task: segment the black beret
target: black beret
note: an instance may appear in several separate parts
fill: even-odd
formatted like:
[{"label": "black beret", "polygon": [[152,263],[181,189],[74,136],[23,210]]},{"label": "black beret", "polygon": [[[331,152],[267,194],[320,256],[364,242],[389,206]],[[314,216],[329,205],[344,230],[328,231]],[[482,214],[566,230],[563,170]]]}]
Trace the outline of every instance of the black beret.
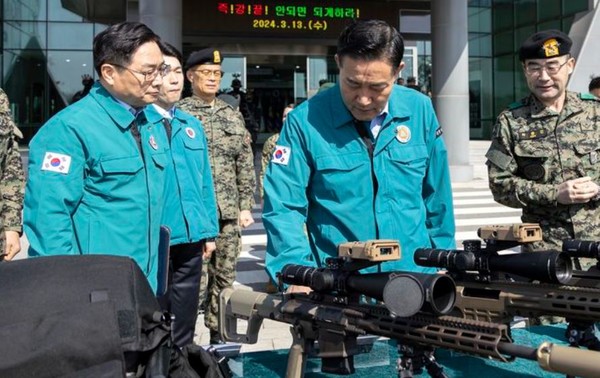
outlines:
[{"label": "black beret", "polygon": [[188,58],[183,69],[187,70],[197,65],[206,64],[222,64],[222,57],[219,51],[213,48],[205,48],[191,53]]},{"label": "black beret", "polygon": [[547,59],[569,54],[572,45],[572,41],[568,35],[558,30],[546,30],[535,33],[522,43],[519,52],[519,57],[520,61],[524,61],[528,59]]}]

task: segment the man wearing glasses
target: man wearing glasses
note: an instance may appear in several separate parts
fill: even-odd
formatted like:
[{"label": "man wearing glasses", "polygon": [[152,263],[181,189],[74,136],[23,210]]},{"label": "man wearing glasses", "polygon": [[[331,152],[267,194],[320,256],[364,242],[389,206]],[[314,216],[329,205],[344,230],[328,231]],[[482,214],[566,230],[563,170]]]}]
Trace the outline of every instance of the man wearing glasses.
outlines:
[{"label": "man wearing glasses", "polygon": [[30,244],[29,255],[34,256],[76,254],[106,254],[132,257],[141,268],[154,290],[157,286],[159,230],[163,207],[164,171],[169,168],[169,145],[164,132],[147,121],[142,111],[146,105],[156,101],[162,84],[162,77],[167,71],[159,45],[159,37],[142,23],[123,22],[108,28],[95,37],[93,45],[94,66],[99,78],[87,96],[55,115],[43,126],[30,143],[29,160],[29,175],[25,196],[24,227]]},{"label": "man wearing glasses", "polygon": [[548,30],[533,34],[521,46],[519,54],[530,95],[511,105],[499,115],[493,132],[492,143],[486,155],[490,187],[496,201],[508,206],[522,209],[522,222],[540,223],[544,241],[526,245],[525,250],[561,250],[563,239],[600,240],[600,197],[599,193],[600,173],[600,103],[592,94],[579,94],[567,91],[566,86],[575,65],[575,59],[569,54],[572,42],[566,34],[557,30]]},{"label": "man wearing glasses", "polygon": [[241,228],[245,228],[254,223],[251,212],[254,203],[255,175],[251,145],[251,137],[245,126],[242,114],[225,102],[216,97],[223,73],[221,69],[222,57],[219,51],[212,48],[207,48],[191,53],[185,65],[186,78],[191,82],[193,95],[180,101],[177,105],[180,109],[191,114],[201,121],[207,138],[208,151],[216,195],[219,220],[219,233],[216,239],[216,249],[210,258],[203,261],[203,274],[201,285],[201,296],[205,295],[204,304],[205,324],[210,331],[210,344],[221,343],[218,331],[218,295],[223,288],[233,285],[237,259],[241,250]]}]

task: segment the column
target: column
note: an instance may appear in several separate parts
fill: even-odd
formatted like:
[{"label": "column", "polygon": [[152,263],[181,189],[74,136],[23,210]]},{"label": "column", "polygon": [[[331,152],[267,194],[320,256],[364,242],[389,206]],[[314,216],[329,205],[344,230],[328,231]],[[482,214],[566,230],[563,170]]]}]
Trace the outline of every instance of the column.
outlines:
[{"label": "column", "polygon": [[467,0],[431,0],[432,56],[432,82],[433,101],[439,121],[442,127],[444,139],[447,146],[451,176],[453,182],[466,182],[473,179],[473,166],[469,164],[469,110],[468,77],[469,73],[468,64],[468,17]]},{"label": "column", "polygon": [[182,0],[171,0],[167,1],[157,0],[139,0],[139,20],[149,27],[165,41],[169,43],[181,51],[182,47]]}]

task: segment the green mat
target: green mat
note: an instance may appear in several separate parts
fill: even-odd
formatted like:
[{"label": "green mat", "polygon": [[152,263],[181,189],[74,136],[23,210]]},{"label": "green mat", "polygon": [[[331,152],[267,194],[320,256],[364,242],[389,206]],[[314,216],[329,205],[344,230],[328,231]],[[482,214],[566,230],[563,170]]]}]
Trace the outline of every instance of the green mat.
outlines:
[{"label": "green mat", "polygon": [[[509,363],[504,363],[487,359],[468,356],[455,352],[440,349],[436,351],[436,357],[439,364],[443,366],[443,372],[448,376],[454,378],[468,377],[501,378],[507,377],[532,378],[544,377],[552,378],[565,376],[564,374],[552,373],[542,370],[536,362],[522,359],[517,359]],[[246,353],[230,361],[230,365],[235,377],[267,378],[284,377],[286,372],[288,349],[273,351]],[[375,343],[370,353],[355,356],[355,373],[349,377],[373,377],[384,378],[397,376],[396,363],[398,355],[395,341],[383,340]],[[564,339],[565,325],[556,325],[554,326],[536,326],[525,329],[512,329],[512,335],[517,345],[537,346],[545,341],[566,345]],[[320,358],[310,358],[307,363],[307,367],[305,377],[339,377],[339,375],[325,374],[320,372]],[[413,377],[430,377],[426,371]]]}]

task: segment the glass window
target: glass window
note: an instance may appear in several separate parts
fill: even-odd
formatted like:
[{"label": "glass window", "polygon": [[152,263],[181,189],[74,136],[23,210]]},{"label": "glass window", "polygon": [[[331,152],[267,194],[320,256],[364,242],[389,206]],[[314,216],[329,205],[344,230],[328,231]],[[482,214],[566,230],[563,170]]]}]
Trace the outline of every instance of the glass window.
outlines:
[{"label": "glass window", "polygon": [[472,102],[471,95],[471,81],[477,82],[476,88],[478,93],[473,93],[473,95],[479,95],[479,111],[481,119],[492,118],[496,118],[493,109],[493,83],[492,58],[472,58],[469,63],[470,95],[470,103]]},{"label": "glass window", "polygon": [[[538,21],[543,21],[551,19],[560,18],[561,14],[561,0],[538,0],[537,4],[538,14]],[[542,28],[538,30],[543,30]]]},{"label": "glass window", "polygon": [[469,32],[490,33],[491,31],[491,9],[487,8],[476,8],[468,7],[468,24]]},{"label": "glass window", "polygon": [[561,29],[561,20],[559,19],[555,20],[553,20],[545,22],[539,23],[538,26],[538,30],[557,29]]},{"label": "glass window", "polygon": [[506,56],[498,57],[494,59],[494,70],[495,74],[494,81],[495,84],[494,89],[494,103],[495,113],[499,113],[503,109],[507,107],[510,103],[514,102],[514,70],[513,55],[508,55]]},{"label": "glass window", "polygon": [[222,62],[222,71],[224,71],[224,75],[221,80],[220,90],[226,90],[231,89],[231,85],[232,81],[236,78],[240,80],[243,88],[247,88],[246,75],[246,58],[238,56],[226,56]]},{"label": "glass window", "polygon": [[481,134],[480,137],[484,140],[490,140],[494,124],[495,124],[495,118],[492,120],[482,120]]},{"label": "glass window", "polygon": [[401,72],[400,76],[406,79],[411,76],[417,77],[418,73],[417,66],[418,66],[417,61],[417,48],[413,47],[407,46],[404,53],[403,57],[404,67]]},{"label": "glass window", "polygon": [[493,8],[493,19],[494,21],[493,26],[495,32],[512,29],[513,27],[513,22],[514,18],[513,13],[513,1],[503,1],[495,0]]},{"label": "glass window", "polygon": [[522,98],[526,96],[530,93],[522,68],[522,64],[517,56],[515,56],[514,61],[515,72],[514,73],[514,92],[515,90],[514,99],[518,99]]},{"label": "glass window", "polygon": [[[578,12],[586,11],[588,10],[588,6],[589,0],[564,0],[562,1],[563,7],[563,14],[566,15],[573,15]],[[564,29],[567,30],[569,29]]]},{"label": "glass window", "polygon": [[519,49],[523,42],[531,35],[536,31],[534,25],[528,25],[530,26],[526,26],[519,28],[517,28],[514,35],[515,39],[515,44],[517,53]]},{"label": "glass window", "polygon": [[480,56],[491,56],[492,54],[491,49],[492,45],[491,40],[491,35],[487,34],[483,35],[479,34],[469,34],[469,56],[473,57]]},{"label": "glass window", "polygon": [[308,68],[307,73],[308,83],[308,87],[307,91],[311,95],[315,93],[319,90],[320,86],[319,82],[322,80],[328,81],[328,76],[327,57],[307,57],[307,66]]},{"label": "glass window", "polygon": [[[48,21],[64,21],[81,22],[83,21],[82,17],[64,8],[61,0],[48,0]],[[87,1],[85,2],[69,2],[74,4],[81,3],[79,4],[93,6],[94,2]]]},{"label": "glass window", "polygon": [[91,50],[93,43],[93,24],[87,23],[66,23],[52,22],[48,24],[48,49],[72,49]]},{"label": "glass window", "polygon": [[4,44],[4,49],[44,49],[46,41],[46,23],[42,22],[9,21],[8,21],[4,22],[4,34],[3,38]]},{"label": "glass window", "polygon": [[14,117],[20,128],[29,124],[35,124],[39,127],[45,120],[45,109],[47,105],[46,98],[46,62],[42,51],[38,50],[5,50],[3,55],[5,72],[3,86],[15,108]]},{"label": "glass window", "polygon": [[494,55],[511,54],[515,51],[513,43],[513,30],[501,33],[496,33],[494,36]]},{"label": "glass window", "polygon": [[108,25],[104,24],[94,23],[94,37],[98,35],[101,32],[108,28]]},{"label": "glass window", "polygon": [[2,9],[4,20],[16,20],[39,21],[46,20],[46,13],[47,1],[45,0],[22,1],[8,0],[4,0]]},{"label": "glass window", "polygon": [[516,5],[515,14],[515,20],[516,26],[531,25],[536,18],[536,5],[534,1],[528,0],[530,1],[521,1]]},{"label": "glass window", "polygon": [[562,19],[562,29],[560,30],[570,30],[575,18],[574,16],[569,16]]},{"label": "glass window", "polygon": [[59,95],[64,103],[68,104],[72,102],[73,95],[77,92],[83,89],[82,78],[83,75],[89,75],[95,78],[95,74],[93,66],[93,59],[91,51],[48,51],[48,61],[47,65],[49,74]]}]

